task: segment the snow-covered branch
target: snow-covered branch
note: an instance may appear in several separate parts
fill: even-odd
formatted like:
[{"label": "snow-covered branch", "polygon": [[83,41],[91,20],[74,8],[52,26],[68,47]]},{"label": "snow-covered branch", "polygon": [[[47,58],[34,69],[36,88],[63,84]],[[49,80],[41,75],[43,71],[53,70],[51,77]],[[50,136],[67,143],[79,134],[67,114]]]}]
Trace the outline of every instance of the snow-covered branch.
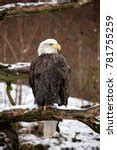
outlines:
[{"label": "snow-covered branch", "polygon": [[89,126],[91,128],[96,132],[99,133],[100,131],[100,127],[95,117],[99,116],[99,113],[100,105],[96,105],[86,109],[80,109],[76,107],[70,107],[66,108],[65,106],[57,107],[59,106],[50,107],[45,110],[41,107],[38,108],[38,107],[34,105],[33,107],[29,107],[24,105],[21,105],[17,106],[13,106],[0,111],[0,124],[5,123],[13,123],[22,121],[26,122],[30,122],[46,120],[54,120],[69,119],[73,119],[78,120]]},{"label": "snow-covered branch", "polygon": [[57,11],[65,10],[68,9],[77,8],[84,4],[85,3],[91,2],[93,0],[88,0],[90,1],[84,1],[83,3],[79,2],[78,4],[78,2],[64,3],[45,3],[43,2],[39,3],[41,2],[37,3],[25,3],[27,4],[21,3],[11,4],[11,8],[10,5],[10,4],[5,6],[1,6],[0,9],[0,20],[4,19],[5,17],[18,15],[35,14],[49,13]]},{"label": "snow-covered branch", "polygon": [[19,79],[28,79],[28,75],[30,66],[30,63],[22,63],[10,64],[6,64],[0,63],[0,81],[7,82],[14,82],[18,80]]}]

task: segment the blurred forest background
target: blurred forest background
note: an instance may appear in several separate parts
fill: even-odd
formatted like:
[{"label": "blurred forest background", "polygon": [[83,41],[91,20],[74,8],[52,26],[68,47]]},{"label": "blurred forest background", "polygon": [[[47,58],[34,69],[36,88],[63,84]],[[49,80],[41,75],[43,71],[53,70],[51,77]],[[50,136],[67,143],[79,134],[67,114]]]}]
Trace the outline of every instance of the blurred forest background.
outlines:
[{"label": "blurred forest background", "polygon": [[[40,42],[48,38],[53,38],[57,40],[61,44],[62,48],[62,53],[66,58],[68,63],[72,70],[71,77],[71,88],[70,95],[76,97],[86,99],[95,102],[99,102],[99,43],[99,12],[99,5],[100,5],[98,0],[94,0],[89,3],[87,3],[78,8],[69,9],[60,11],[56,11],[51,13],[33,14],[23,15],[8,17],[0,21],[0,61],[4,63],[30,62],[37,56],[37,49]],[[0,5],[16,2],[15,0],[4,0],[6,1],[1,0]],[[23,1],[18,0],[17,2],[37,2],[37,0],[21,0]],[[72,2],[69,0],[62,0],[58,2]],[[88,2],[88,0],[83,0],[78,3],[84,2]],[[22,84],[22,81],[18,81],[18,83]],[[28,82],[25,83],[28,84]]]}]

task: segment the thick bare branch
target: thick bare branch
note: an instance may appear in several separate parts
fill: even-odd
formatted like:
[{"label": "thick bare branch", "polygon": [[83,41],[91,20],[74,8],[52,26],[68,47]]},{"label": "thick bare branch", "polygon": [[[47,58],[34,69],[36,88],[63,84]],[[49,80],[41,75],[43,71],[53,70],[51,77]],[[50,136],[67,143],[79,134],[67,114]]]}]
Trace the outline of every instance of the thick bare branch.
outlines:
[{"label": "thick bare branch", "polygon": [[28,79],[28,75],[30,66],[30,63],[23,63],[11,64],[13,65],[9,64],[4,64],[0,63],[0,81],[7,82],[15,82],[20,79],[20,80],[23,79]]},{"label": "thick bare branch", "polygon": [[88,1],[86,1],[82,3],[75,2],[67,3],[46,3],[35,5],[25,6],[27,5],[21,6],[20,6],[16,4],[15,3],[14,7],[8,9],[7,7],[7,9],[3,9],[3,11],[0,11],[0,20],[2,20],[6,17],[19,15],[34,14],[52,13],[52,12],[65,10],[74,8],[78,8],[79,7],[85,3],[88,3],[94,1],[92,0]]},{"label": "thick bare branch", "polygon": [[19,107],[13,106],[6,110],[0,112],[0,123],[5,123],[5,122],[9,123],[13,123],[21,121],[30,122],[34,121],[51,120],[71,119],[79,120],[80,121],[87,125],[91,128],[96,132],[99,133],[100,129],[99,124],[96,123],[96,121],[95,117],[99,116],[99,112],[100,106],[98,105],[96,105],[92,107],[85,109],[79,109],[76,107],[75,109],[75,107],[71,109],[70,107],[68,108],[54,107],[50,107],[45,110],[41,107],[35,107],[35,106],[30,109],[26,106],[26,107],[20,105]]}]

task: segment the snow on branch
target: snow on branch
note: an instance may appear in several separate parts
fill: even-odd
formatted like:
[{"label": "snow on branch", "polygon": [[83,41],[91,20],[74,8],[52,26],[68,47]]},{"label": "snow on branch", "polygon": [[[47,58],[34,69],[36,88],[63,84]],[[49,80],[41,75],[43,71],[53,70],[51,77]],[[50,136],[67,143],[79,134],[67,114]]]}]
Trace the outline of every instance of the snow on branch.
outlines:
[{"label": "snow on branch", "polygon": [[13,123],[22,121],[27,122],[41,121],[46,120],[54,120],[69,119],[73,119],[78,120],[85,124],[95,131],[95,132],[99,133],[100,132],[100,128],[99,121],[97,124],[97,120],[95,117],[99,116],[100,105],[96,105],[88,108],[82,109],[81,109],[77,107],[73,107],[69,106],[67,109],[65,106],[58,107],[58,106],[49,107],[45,110],[44,111],[43,107],[38,107],[34,105],[35,106],[29,107],[24,105],[21,105],[17,106],[13,106],[8,108],[4,108],[7,110],[1,110],[0,113],[0,124],[5,123]]},{"label": "snow on branch", "polygon": [[28,75],[30,67],[30,63],[22,63],[10,64],[6,64],[0,63],[0,81],[7,82],[15,82],[20,79],[20,80],[23,79],[28,79]]},{"label": "snow on branch", "polygon": [[2,20],[6,17],[11,16],[31,14],[36,14],[49,13],[57,11],[65,10],[68,9],[77,8],[84,4],[84,3],[88,3],[93,1],[91,0],[87,0],[89,1],[84,1],[83,3],[77,2],[61,3],[43,3],[45,2],[41,3],[43,2],[39,3],[29,3],[23,4],[25,3],[19,3],[9,4],[5,6],[4,4],[4,6],[0,6],[0,20]]}]

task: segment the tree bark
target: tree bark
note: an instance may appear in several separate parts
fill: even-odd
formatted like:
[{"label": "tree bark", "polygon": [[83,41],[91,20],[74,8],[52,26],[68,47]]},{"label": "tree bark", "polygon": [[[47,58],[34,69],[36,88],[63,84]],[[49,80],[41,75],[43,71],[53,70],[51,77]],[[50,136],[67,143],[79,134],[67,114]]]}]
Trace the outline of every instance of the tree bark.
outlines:
[{"label": "tree bark", "polygon": [[19,105],[19,108],[18,106],[14,106],[7,108],[6,109],[8,110],[4,110],[0,112],[0,124],[9,123],[13,123],[22,121],[27,122],[39,121],[48,120],[56,120],[67,119],[78,120],[82,122],[87,125],[96,132],[99,133],[100,131],[100,127],[95,118],[95,117],[99,116],[100,105],[96,105],[92,107],[85,109],[79,109],[76,107],[73,108],[69,107],[70,108],[63,107],[65,108],[59,107],[49,107],[45,110],[41,107],[34,106],[31,108],[26,107],[28,106]]},{"label": "tree bark", "polygon": [[0,20],[2,20],[6,17],[9,17],[19,15],[35,14],[51,13],[56,11],[60,11],[74,8],[78,8],[79,7],[85,3],[88,3],[94,1],[92,0],[89,0],[85,1],[81,3],[77,2],[63,3],[55,3],[57,4],[53,3],[49,4],[49,3],[40,4],[35,6],[36,5],[25,6],[27,5],[21,6],[17,5],[17,2],[14,7],[7,9],[9,8],[5,9],[4,8],[1,12],[0,10]]},{"label": "tree bark", "polygon": [[0,81],[5,82],[15,82],[20,79],[20,80],[23,79],[28,79],[28,75],[30,67],[30,63],[23,63],[11,64],[13,65],[9,64],[4,64],[0,63]]}]

